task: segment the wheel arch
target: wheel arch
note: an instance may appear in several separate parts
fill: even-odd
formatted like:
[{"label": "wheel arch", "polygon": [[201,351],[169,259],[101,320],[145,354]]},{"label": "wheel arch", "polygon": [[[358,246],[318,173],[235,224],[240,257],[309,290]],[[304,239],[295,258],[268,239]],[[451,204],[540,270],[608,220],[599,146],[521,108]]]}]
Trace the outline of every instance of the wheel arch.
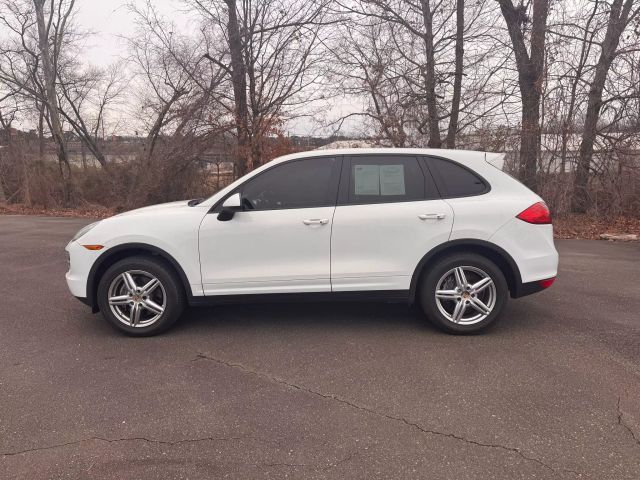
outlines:
[{"label": "wheel arch", "polygon": [[92,309],[94,313],[99,311],[97,300],[97,289],[100,279],[107,269],[116,262],[125,258],[136,256],[147,256],[162,259],[173,271],[180,280],[180,284],[188,298],[191,296],[190,284],[184,271],[178,262],[169,253],[158,247],[143,243],[127,243],[115,246],[107,250],[98,257],[91,267],[87,280],[87,302]]},{"label": "wheel arch", "polygon": [[513,297],[518,297],[522,288],[522,283],[520,271],[515,261],[510,254],[500,247],[490,242],[477,239],[458,239],[441,244],[425,254],[420,261],[413,273],[410,286],[409,300],[412,304],[415,301],[418,289],[424,273],[434,262],[446,255],[462,252],[466,252],[475,253],[484,256],[495,263],[500,269],[504,275],[511,295]]}]

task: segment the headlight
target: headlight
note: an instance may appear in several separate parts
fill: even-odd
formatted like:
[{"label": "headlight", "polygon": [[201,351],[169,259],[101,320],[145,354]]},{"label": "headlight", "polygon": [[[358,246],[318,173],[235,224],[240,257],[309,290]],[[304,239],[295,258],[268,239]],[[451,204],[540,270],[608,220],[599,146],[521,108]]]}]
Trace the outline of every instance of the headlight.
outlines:
[{"label": "headlight", "polygon": [[79,230],[71,240],[72,242],[77,240],[81,237],[87,233],[101,222],[98,221],[90,224],[86,226]]}]

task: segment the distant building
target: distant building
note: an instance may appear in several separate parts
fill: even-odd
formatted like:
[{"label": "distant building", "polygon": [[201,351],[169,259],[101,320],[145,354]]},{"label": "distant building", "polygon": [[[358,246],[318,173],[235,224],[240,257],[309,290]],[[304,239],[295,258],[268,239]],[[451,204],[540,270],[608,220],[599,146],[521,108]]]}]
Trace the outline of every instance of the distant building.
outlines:
[{"label": "distant building", "polygon": [[337,140],[322,146],[317,149],[320,150],[337,149],[350,148],[370,148],[378,146],[375,142],[367,139],[348,139],[346,140]]}]

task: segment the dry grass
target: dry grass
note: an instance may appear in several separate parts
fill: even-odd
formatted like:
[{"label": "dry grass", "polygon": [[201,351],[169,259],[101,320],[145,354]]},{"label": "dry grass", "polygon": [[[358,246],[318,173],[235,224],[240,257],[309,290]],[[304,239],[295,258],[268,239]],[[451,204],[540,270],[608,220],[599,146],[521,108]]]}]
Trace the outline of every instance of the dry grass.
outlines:
[{"label": "dry grass", "polygon": [[51,209],[36,207],[29,207],[19,204],[8,204],[4,205],[0,204],[0,215],[28,215],[47,216],[66,217],[93,218],[102,219],[116,214],[115,210],[99,206],[88,207],[72,209]]},{"label": "dry grass", "polygon": [[566,217],[554,219],[554,231],[556,238],[575,239],[573,238],[586,239],[600,239],[600,235],[604,233],[617,234],[635,234],[640,236],[640,218],[620,216],[611,218],[605,217],[598,217],[586,215],[572,215]]}]

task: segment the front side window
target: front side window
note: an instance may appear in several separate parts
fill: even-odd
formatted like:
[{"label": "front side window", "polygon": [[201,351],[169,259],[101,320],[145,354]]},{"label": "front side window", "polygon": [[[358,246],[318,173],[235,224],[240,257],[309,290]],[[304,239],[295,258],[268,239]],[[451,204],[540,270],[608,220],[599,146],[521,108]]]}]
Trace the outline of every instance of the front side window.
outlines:
[{"label": "front side window", "polygon": [[421,200],[425,198],[425,181],[424,176],[416,158],[404,156],[353,156],[351,160],[351,166],[349,192],[349,202],[357,204],[362,203],[389,203],[393,202]]},{"label": "front side window", "polygon": [[318,207],[335,205],[335,193],[332,195],[332,178],[336,162],[335,158],[322,157],[310,159],[292,161],[274,167],[246,182],[240,189],[244,206],[248,210],[267,210]]}]

